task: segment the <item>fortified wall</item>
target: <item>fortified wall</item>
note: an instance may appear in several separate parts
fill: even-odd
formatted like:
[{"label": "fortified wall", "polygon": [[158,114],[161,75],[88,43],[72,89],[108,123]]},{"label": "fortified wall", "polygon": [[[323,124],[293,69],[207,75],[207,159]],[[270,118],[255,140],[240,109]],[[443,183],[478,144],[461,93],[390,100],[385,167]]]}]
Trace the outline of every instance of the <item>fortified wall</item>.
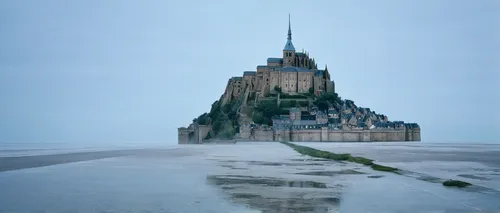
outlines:
[{"label": "fortified wall", "polygon": [[325,127],[319,129],[295,130],[280,130],[264,129],[254,130],[249,138],[246,139],[257,141],[284,141],[307,142],[373,142],[396,141],[420,141],[420,129],[391,129],[383,130],[379,129],[365,130],[339,130],[329,129]]},{"label": "fortified wall", "polygon": [[185,128],[185,127],[178,128],[178,144],[200,144],[202,143],[204,138],[206,138],[208,134],[211,130],[211,126],[205,125],[201,125],[194,123]]}]

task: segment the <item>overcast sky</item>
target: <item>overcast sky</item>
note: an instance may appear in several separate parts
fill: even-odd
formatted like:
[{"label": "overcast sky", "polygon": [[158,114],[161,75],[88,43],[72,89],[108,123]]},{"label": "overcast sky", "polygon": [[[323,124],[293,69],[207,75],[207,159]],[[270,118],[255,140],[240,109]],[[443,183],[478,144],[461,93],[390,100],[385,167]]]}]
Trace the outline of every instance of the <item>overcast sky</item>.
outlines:
[{"label": "overcast sky", "polygon": [[327,64],[340,96],[354,101],[358,106],[367,107],[394,120],[419,123],[422,129],[422,140],[432,142],[500,142],[500,1],[491,0],[458,0],[298,1],[136,1],[110,0],[68,1],[64,0],[28,1],[0,0],[0,142],[117,142],[124,141],[177,143],[177,127],[188,125],[199,114],[210,110],[210,106],[224,91],[228,78],[242,75],[242,71],[255,70],[257,65],[266,63],[266,57],[280,57],[286,41],[288,13],[291,13],[293,42],[297,50],[306,49],[322,69]]}]

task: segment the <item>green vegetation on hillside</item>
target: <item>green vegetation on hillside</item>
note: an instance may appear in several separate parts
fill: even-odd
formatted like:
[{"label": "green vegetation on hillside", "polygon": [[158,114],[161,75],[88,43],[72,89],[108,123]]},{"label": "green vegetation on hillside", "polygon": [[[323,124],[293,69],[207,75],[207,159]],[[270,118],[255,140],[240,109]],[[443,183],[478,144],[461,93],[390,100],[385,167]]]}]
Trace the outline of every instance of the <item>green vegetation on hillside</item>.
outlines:
[{"label": "green vegetation on hillside", "polygon": [[334,106],[342,104],[342,100],[341,99],[338,95],[337,93],[330,93],[328,94],[324,94],[320,96],[318,96],[314,103],[318,108],[318,109],[323,111],[328,110],[328,109],[330,105]]},{"label": "green vegetation on hillside", "polygon": [[306,99],[308,98],[308,94],[297,94],[291,95],[283,93],[283,94],[280,95],[280,98],[285,99]]},{"label": "green vegetation on hillside", "polygon": [[271,126],[272,124],[272,117],[276,115],[287,114],[288,114],[288,111],[282,108],[279,108],[276,102],[277,101],[272,99],[270,100],[260,101],[256,108],[254,110],[252,117],[253,122],[259,124],[265,124]]},{"label": "green vegetation on hillside", "polygon": [[210,132],[208,138],[216,137],[219,138],[233,138],[236,133],[239,132],[239,127],[238,120],[239,116],[238,112],[241,102],[237,101],[233,101],[221,106],[220,101],[215,101],[212,105],[210,113],[205,113],[194,119],[193,122],[202,125],[212,125],[212,132]]},{"label": "green vegetation on hillside", "polygon": [[356,157],[351,155],[347,153],[342,154],[338,154],[326,151],[314,149],[314,148],[303,146],[298,145],[287,142],[280,142],[292,148],[301,154],[310,156],[315,157],[333,160],[342,161],[347,161],[361,164],[369,166],[375,170],[387,172],[393,172],[397,173],[397,168],[390,167],[377,164],[373,163],[373,160],[361,157]]}]

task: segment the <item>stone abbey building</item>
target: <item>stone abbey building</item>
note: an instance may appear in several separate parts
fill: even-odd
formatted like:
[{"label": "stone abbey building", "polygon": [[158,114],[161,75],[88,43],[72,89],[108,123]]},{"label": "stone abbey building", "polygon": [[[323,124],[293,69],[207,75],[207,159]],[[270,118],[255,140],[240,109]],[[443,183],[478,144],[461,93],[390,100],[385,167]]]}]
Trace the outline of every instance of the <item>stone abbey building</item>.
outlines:
[{"label": "stone abbey building", "polygon": [[245,92],[254,93],[259,97],[264,97],[271,93],[276,93],[274,87],[279,87],[283,93],[293,94],[302,93],[308,93],[311,88],[317,93],[326,92],[331,93],[335,92],[335,85],[333,80],[332,82],[326,65],[324,70],[318,69],[315,60],[309,57],[308,53],[300,52],[296,52],[295,48],[292,42],[292,35],[290,19],[289,20],[288,35],[286,43],[283,49],[281,58],[267,58],[267,65],[257,65],[256,71],[247,71],[243,72],[243,77],[232,77],[229,81],[224,94],[223,105],[229,101],[237,99]]},{"label": "stone abbey building", "polygon": [[[282,58],[267,58],[267,64],[257,66],[255,71],[245,71],[242,76],[230,78],[221,99],[216,102],[222,106],[231,106],[235,103],[239,103],[238,113],[240,117],[237,122],[239,130],[234,139],[260,141],[334,141],[341,142],[400,141],[420,141],[420,127],[415,123],[405,123],[401,121],[389,121],[386,115],[377,114],[368,108],[358,107],[350,100],[340,101],[333,103],[329,103],[328,109],[319,109],[318,105],[313,104],[315,97],[325,97],[322,95],[335,95],[335,83],[331,78],[327,67],[319,70],[314,59],[304,52],[296,52],[292,39],[291,23],[289,17],[287,41],[282,51]],[[203,143],[213,131],[210,123],[203,124],[194,120],[192,124],[187,127],[178,128],[178,144],[195,143]],[[255,124],[251,116],[256,115],[253,111],[259,104],[265,101],[275,101],[278,107],[285,109],[289,114],[275,115],[272,119],[272,127],[265,124]],[[296,103],[285,106],[281,104],[292,101]]]}]

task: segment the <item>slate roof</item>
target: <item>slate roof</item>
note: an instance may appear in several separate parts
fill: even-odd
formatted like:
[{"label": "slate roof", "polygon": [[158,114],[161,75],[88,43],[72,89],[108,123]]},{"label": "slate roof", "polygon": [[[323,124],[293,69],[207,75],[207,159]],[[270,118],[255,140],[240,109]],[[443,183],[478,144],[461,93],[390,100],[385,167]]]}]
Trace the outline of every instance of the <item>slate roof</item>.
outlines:
[{"label": "slate roof", "polygon": [[232,80],[241,81],[243,80],[242,77],[232,77]]},{"label": "slate roof", "polygon": [[324,72],[326,71],[322,70],[318,70],[315,72],[315,76],[320,77],[324,76]]},{"label": "slate roof", "polygon": [[405,126],[407,128],[420,128],[418,124],[416,123],[406,123]]},{"label": "slate roof", "polygon": [[270,63],[282,63],[283,59],[281,58],[273,58],[271,57],[267,59],[267,62]]},{"label": "slate roof", "polygon": [[266,68],[278,68],[281,66],[271,66],[263,65],[259,65],[258,64],[257,69]]},{"label": "slate roof", "polygon": [[301,120],[316,120],[316,117],[313,115],[301,115]]},{"label": "slate roof", "polygon": [[256,75],[256,71],[244,71],[243,76],[252,76]]},{"label": "slate roof", "polygon": [[306,54],[301,52],[298,52],[294,54],[297,56],[306,56]]},{"label": "slate roof", "polygon": [[288,39],[286,44],[285,45],[285,46],[283,50],[290,51],[295,51],[295,49],[291,40],[292,39]]},{"label": "slate roof", "polygon": [[280,69],[281,72],[310,72],[312,71],[306,68],[303,68],[291,66],[287,66]]}]

